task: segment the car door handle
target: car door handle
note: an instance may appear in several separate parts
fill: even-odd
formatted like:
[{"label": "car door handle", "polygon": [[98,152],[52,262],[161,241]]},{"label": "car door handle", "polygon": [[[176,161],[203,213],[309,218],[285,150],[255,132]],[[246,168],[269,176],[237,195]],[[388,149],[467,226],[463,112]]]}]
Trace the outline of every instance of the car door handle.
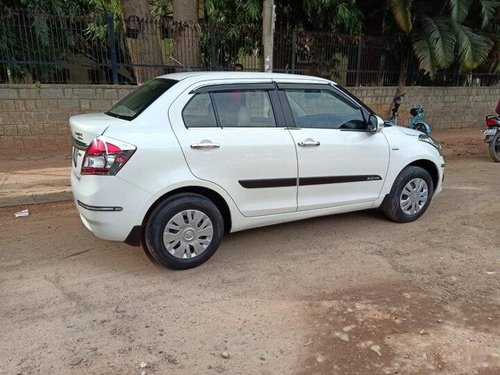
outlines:
[{"label": "car door handle", "polygon": [[305,140],[298,143],[299,146],[304,147],[319,146],[320,144],[320,142],[319,141],[315,141],[309,138]]},{"label": "car door handle", "polygon": [[190,147],[193,149],[211,149],[220,148],[220,144],[216,143],[210,143],[206,142],[208,143],[202,143],[192,144]]}]

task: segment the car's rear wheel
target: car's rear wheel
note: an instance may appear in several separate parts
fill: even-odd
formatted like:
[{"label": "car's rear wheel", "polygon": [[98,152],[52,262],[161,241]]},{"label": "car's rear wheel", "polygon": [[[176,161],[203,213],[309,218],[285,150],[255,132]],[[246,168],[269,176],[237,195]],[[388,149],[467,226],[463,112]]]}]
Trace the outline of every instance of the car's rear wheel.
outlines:
[{"label": "car's rear wheel", "polygon": [[162,202],[154,209],[146,223],[145,234],[145,242],[146,248],[154,259],[161,264],[172,269],[186,269],[195,267],[207,261],[217,250],[223,237],[224,229],[223,217],[215,204],[201,195],[195,194],[184,194],[171,197]]},{"label": "car's rear wheel", "polygon": [[433,183],[431,176],[425,169],[415,166],[408,166],[398,175],[389,194],[385,199],[382,205],[382,209],[389,218],[396,222],[404,223],[414,221],[424,214],[430,204],[434,192]]}]

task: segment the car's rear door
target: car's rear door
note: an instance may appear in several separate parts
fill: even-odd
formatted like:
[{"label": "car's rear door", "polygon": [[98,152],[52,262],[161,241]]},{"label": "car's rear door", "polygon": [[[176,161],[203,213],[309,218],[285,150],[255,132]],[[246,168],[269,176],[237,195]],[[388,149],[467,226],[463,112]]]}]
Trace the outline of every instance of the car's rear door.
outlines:
[{"label": "car's rear door", "polygon": [[290,130],[297,148],[299,181],[298,194],[298,211],[354,204],[369,204],[379,198],[389,163],[389,145],[383,133],[372,134],[366,130],[365,115],[360,107],[341,92],[328,84],[279,84],[280,95],[288,122],[293,125]]},{"label": "car's rear door", "polygon": [[297,210],[297,162],[294,141],[286,127],[274,83],[264,82],[243,84],[199,86],[186,91],[169,108],[169,118],[191,171],[198,178],[213,182],[227,191],[243,215],[248,216],[256,216],[292,212]]}]

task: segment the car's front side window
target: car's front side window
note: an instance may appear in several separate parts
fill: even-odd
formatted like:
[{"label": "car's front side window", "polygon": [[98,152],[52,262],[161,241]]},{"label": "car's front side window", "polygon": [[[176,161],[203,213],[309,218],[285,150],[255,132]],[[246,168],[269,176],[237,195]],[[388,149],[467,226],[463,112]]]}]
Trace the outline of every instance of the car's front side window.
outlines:
[{"label": "car's front side window", "polygon": [[285,92],[293,117],[296,126],[303,128],[318,128],[339,129],[366,130],[366,123],[360,108],[341,97],[328,90],[314,89],[286,89]]}]

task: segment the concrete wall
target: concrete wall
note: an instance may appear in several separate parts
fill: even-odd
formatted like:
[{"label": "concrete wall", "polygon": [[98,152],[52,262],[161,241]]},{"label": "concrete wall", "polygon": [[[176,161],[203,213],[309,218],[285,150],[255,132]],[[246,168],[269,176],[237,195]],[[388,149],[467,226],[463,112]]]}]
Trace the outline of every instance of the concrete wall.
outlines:
[{"label": "concrete wall", "polygon": [[[25,151],[69,149],[71,145],[67,118],[74,114],[105,111],[137,86],[87,85],[0,85],[0,153]],[[427,119],[434,129],[473,127],[481,128],[486,114],[493,113],[500,94],[500,87],[406,87],[407,95],[400,109],[400,124],[408,123],[408,112],[412,105],[423,103],[427,108]],[[349,87],[351,91],[384,118],[389,118],[395,87]]]}]

